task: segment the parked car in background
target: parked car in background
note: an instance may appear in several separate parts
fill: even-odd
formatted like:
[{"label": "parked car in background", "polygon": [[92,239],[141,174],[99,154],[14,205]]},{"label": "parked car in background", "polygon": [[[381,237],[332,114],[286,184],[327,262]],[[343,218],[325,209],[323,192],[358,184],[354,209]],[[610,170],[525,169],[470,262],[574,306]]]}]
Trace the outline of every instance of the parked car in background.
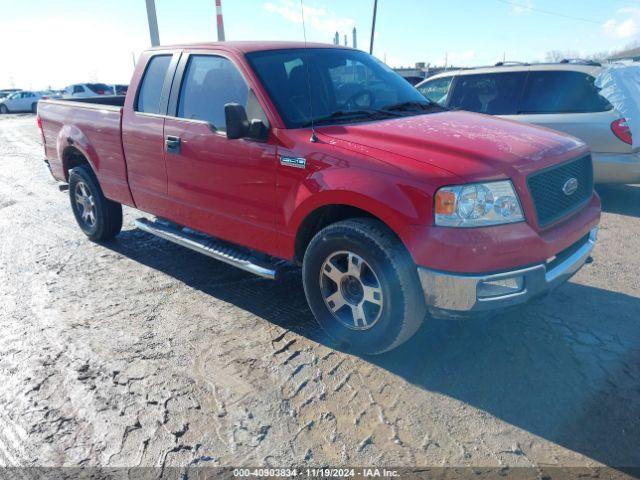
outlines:
[{"label": "parked car in background", "polygon": [[0,113],[4,114],[12,112],[28,112],[30,111],[34,113],[37,111],[37,106],[39,101],[42,97],[44,93],[37,91],[18,91],[4,98],[0,99]]},{"label": "parked car in background", "polygon": [[62,91],[58,90],[47,90],[42,92],[41,91],[42,95],[41,99],[58,99],[62,98]]},{"label": "parked car in background", "polygon": [[2,89],[4,90],[0,90],[0,99],[5,98],[14,93],[18,91],[20,91],[20,89]]},{"label": "parked car in background", "polygon": [[560,63],[534,65],[514,63],[442,73],[426,80],[415,87],[426,97],[449,109],[473,111],[543,126],[570,134],[586,142],[591,147],[594,164],[595,181],[599,183],[640,183],[640,151],[632,148],[631,135],[625,119],[599,92],[594,83],[602,67],[595,62],[566,60]]},{"label": "parked car in background", "polygon": [[128,89],[128,85],[121,84],[117,84],[112,86],[113,94],[118,95],[126,95]]},{"label": "parked car in background", "polygon": [[601,203],[593,189],[591,156],[585,143],[559,132],[467,112],[452,112],[428,101],[394,71],[364,52],[340,46],[286,42],[223,42],[151,49],[140,56],[127,96],[42,101],[38,111],[46,162],[56,180],[68,183],[70,204],[80,228],[92,241],[105,241],[121,232],[123,203],[157,218],[139,218],[135,224],[142,230],[266,278],[275,279],[289,261],[301,265],[305,293],[313,314],[330,337],[358,352],[376,354],[395,348],[414,334],[426,316],[464,316],[516,306],[552,290],[588,263],[595,242]]},{"label": "parked car in background", "polygon": [[106,95],[113,95],[113,89],[109,85],[102,83],[86,83],[82,84],[73,84],[65,88],[63,98],[88,98]]},{"label": "parked car in background", "polygon": [[424,80],[424,77],[416,76],[403,76],[403,77],[406,81],[412,85],[416,85]]}]

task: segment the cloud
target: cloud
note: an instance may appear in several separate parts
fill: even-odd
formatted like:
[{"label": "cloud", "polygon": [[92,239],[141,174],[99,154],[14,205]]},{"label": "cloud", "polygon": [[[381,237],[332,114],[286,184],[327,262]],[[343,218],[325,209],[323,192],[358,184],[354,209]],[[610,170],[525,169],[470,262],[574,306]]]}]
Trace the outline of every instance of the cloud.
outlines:
[{"label": "cloud", "polygon": [[616,13],[616,18],[612,18],[606,21],[603,25],[603,30],[608,36],[619,39],[628,39],[637,36],[640,32],[640,8],[631,7],[619,9]]},{"label": "cloud", "polygon": [[528,14],[526,13],[531,13],[531,9],[533,8],[533,0],[520,0],[517,4],[515,3],[511,4],[511,12],[517,15]]},{"label": "cloud", "polygon": [[[337,31],[341,33],[349,33],[355,25],[355,20],[349,18],[336,16],[335,12],[330,12],[323,8],[304,5],[304,13],[306,25],[324,34],[328,34],[332,35]],[[279,0],[276,2],[266,2],[262,5],[266,11],[276,14],[288,21],[300,24],[302,23],[302,14],[300,4],[292,0]]]}]

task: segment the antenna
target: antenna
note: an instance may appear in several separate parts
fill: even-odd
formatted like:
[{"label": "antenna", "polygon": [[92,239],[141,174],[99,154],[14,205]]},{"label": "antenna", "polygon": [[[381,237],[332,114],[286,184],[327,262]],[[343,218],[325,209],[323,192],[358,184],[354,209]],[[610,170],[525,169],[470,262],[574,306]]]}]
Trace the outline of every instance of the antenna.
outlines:
[{"label": "antenna", "polygon": [[311,94],[311,87],[309,67],[309,62],[310,56],[307,48],[306,25],[305,27],[304,11],[303,0],[300,0],[302,19],[303,32],[304,38],[305,50],[307,54],[307,58],[305,63],[306,67],[307,79],[307,84],[309,103],[311,122],[311,126],[312,134],[311,132],[310,142],[314,143],[319,142],[315,132],[314,120],[312,103]]}]

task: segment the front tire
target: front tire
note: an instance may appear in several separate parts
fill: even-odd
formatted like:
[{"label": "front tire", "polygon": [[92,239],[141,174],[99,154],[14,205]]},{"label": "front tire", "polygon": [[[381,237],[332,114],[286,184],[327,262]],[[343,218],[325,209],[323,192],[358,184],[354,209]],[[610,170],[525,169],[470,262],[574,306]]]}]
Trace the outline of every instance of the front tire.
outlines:
[{"label": "front tire", "polygon": [[87,164],[71,169],[69,177],[69,191],[71,204],[74,215],[78,224],[87,237],[93,241],[99,242],[111,239],[121,231],[123,221],[121,204],[111,201],[105,197],[93,172]]},{"label": "front tire", "polygon": [[6,105],[2,104],[1,106],[0,104],[0,114],[8,114],[9,112],[8,107]]},{"label": "front tire", "polygon": [[37,104],[38,106],[37,102],[34,102],[31,107],[31,112],[35,114],[36,112],[37,114]]},{"label": "front tire", "polygon": [[360,354],[379,354],[396,348],[414,335],[426,316],[426,307],[415,264],[402,243],[385,225],[374,219],[362,218],[338,222],[323,229],[312,239],[305,253],[303,264],[303,278],[305,293],[311,309],[321,327],[341,346]]}]

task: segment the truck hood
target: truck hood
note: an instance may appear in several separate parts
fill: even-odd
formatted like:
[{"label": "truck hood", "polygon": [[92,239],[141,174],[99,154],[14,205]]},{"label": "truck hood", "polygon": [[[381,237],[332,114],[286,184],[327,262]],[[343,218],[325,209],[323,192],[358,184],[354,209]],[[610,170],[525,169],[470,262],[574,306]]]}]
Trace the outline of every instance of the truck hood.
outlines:
[{"label": "truck hood", "polygon": [[364,153],[376,158],[384,157],[384,152],[428,164],[463,178],[486,178],[511,177],[527,174],[563,160],[575,157],[587,150],[585,144],[576,138],[551,130],[480,114],[458,111],[451,111],[356,124],[321,127],[316,130],[325,140],[339,147]]}]

